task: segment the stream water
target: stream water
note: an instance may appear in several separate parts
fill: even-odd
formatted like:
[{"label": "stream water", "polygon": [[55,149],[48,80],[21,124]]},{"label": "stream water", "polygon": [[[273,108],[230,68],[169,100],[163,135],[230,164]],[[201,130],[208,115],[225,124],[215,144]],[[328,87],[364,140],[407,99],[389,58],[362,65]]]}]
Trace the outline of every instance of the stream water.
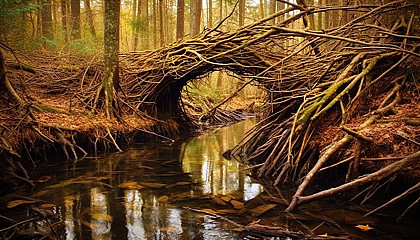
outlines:
[{"label": "stream water", "polygon": [[[194,138],[178,140],[171,144],[160,142],[149,142],[127,146],[122,153],[105,154],[101,156],[88,157],[74,165],[68,164],[64,169],[62,163],[39,168],[39,187],[32,196],[44,200],[39,207],[53,210],[63,222],[66,239],[243,239],[261,239],[261,236],[245,232],[225,218],[242,225],[261,219],[260,223],[272,226],[281,226],[297,231],[312,232],[318,235],[349,236],[353,239],[420,239],[420,220],[413,216],[397,226],[389,215],[361,218],[371,208],[367,205],[360,207],[358,203],[345,205],[334,199],[325,200],[303,206],[295,213],[284,213],[288,199],[292,193],[290,190],[264,187],[247,175],[246,166],[234,160],[226,160],[220,155],[226,150],[234,146],[254,124],[253,118],[240,123],[209,132]],[[355,227],[359,224],[372,226],[373,230],[363,231]],[[220,218],[205,213],[216,213]]]}]

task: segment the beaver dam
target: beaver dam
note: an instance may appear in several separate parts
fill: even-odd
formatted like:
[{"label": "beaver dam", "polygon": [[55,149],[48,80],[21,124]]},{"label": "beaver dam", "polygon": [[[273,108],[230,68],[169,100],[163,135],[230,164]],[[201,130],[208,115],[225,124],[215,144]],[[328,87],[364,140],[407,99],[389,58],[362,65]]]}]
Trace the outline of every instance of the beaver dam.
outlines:
[{"label": "beaver dam", "polygon": [[[44,52],[22,54],[1,43],[0,67],[1,101],[0,115],[1,190],[0,236],[5,239],[122,239],[185,239],[218,238],[257,239],[273,236],[301,239],[399,239],[419,239],[420,233],[414,229],[418,225],[420,178],[420,9],[416,1],[394,1],[379,5],[337,6],[312,6],[298,0],[280,11],[233,31],[222,31],[220,26],[229,16],[212,28],[208,28],[194,38],[180,41],[159,49],[119,54],[117,75],[109,76],[109,61],[99,56],[84,57]],[[201,86],[215,71],[239,79],[234,90],[217,101],[194,97],[195,86]],[[312,30],[310,25],[315,15],[328,12],[347,18],[329,29]],[[253,115],[257,116],[238,130],[213,130],[218,126],[234,123]],[[243,100],[237,96],[249,85],[256,89],[262,97]],[[110,86],[105,79],[114,79]],[[206,135],[192,138],[199,132]]]}]

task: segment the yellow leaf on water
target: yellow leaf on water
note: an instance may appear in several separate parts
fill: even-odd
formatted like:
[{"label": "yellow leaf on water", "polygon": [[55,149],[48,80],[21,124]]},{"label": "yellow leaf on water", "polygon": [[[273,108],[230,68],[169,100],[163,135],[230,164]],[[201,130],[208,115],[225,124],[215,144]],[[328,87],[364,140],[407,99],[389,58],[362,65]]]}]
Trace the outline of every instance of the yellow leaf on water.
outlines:
[{"label": "yellow leaf on water", "polygon": [[133,182],[128,182],[122,183],[118,185],[119,188],[128,189],[141,189],[144,187],[140,185],[136,182],[132,181]]},{"label": "yellow leaf on water", "polygon": [[44,190],[37,192],[31,195],[31,197],[39,197],[45,195],[51,191],[49,190]]},{"label": "yellow leaf on water", "polygon": [[222,200],[226,202],[229,202],[232,198],[229,196],[224,196],[220,198],[222,199]]},{"label": "yellow leaf on water", "polygon": [[14,200],[7,203],[7,208],[13,208],[17,206],[26,204],[30,204],[35,203],[40,201],[38,200]]},{"label": "yellow leaf on water", "polygon": [[354,227],[358,228],[363,231],[368,231],[374,229],[367,224],[365,225],[359,225],[361,224],[357,225]]},{"label": "yellow leaf on water", "polygon": [[235,209],[240,209],[244,208],[244,203],[236,200],[231,200],[230,202],[233,206]]},{"label": "yellow leaf on water", "polygon": [[43,176],[41,177],[35,181],[41,183],[46,182],[50,180],[51,180],[52,177],[50,176]]},{"label": "yellow leaf on water", "polygon": [[211,214],[216,214],[216,212],[214,210],[210,209],[202,209],[203,212]]},{"label": "yellow leaf on water", "polygon": [[45,208],[49,209],[47,208],[54,208],[55,206],[55,204],[47,203],[48,204],[43,204],[39,207],[46,209]]},{"label": "yellow leaf on water", "polygon": [[237,212],[237,210],[229,209],[220,209],[215,211],[216,213],[221,215],[224,214],[236,214]]},{"label": "yellow leaf on water", "polygon": [[170,198],[166,195],[162,195],[164,196],[160,196],[157,200],[157,201],[162,202],[167,202],[169,199]]},{"label": "yellow leaf on water", "polygon": [[215,196],[212,196],[211,198],[214,203],[225,206],[228,204],[220,198]]},{"label": "yellow leaf on water", "polygon": [[258,216],[277,206],[276,204],[265,204],[267,205],[263,205],[255,208],[251,210],[251,215],[254,217]]}]

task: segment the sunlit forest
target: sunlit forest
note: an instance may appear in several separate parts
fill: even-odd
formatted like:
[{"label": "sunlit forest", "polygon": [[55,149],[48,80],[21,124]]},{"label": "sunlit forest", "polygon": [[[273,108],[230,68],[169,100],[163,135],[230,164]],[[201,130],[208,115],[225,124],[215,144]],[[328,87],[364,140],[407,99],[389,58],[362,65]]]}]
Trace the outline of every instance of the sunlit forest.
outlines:
[{"label": "sunlit forest", "polygon": [[0,172],[0,239],[301,239],[419,239],[420,141],[420,8],[419,0],[0,0]]}]

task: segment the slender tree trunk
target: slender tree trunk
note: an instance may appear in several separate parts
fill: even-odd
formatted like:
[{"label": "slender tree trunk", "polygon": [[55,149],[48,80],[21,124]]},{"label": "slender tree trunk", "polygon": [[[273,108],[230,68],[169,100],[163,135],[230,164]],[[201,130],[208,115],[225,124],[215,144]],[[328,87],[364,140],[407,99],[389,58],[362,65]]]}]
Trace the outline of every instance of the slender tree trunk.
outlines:
[{"label": "slender tree trunk", "polygon": [[244,26],[245,10],[245,0],[239,0],[239,25],[240,27]]},{"label": "slender tree trunk", "polygon": [[164,25],[163,20],[163,10],[164,0],[159,0],[159,32],[159,36],[160,40],[159,45],[161,47],[165,45]]},{"label": "slender tree trunk", "polygon": [[68,17],[67,19],[68,14],[68,10],[67,5],[68,7],[68,1],[66,0],[61,0],[61,4],[62,24],[62,29],[63,39],[65,43],[67,43],[69,39],[68,36]]},{"label": "slender tree trunk", "polygon": [[51,4],[51,0],[42,0],[42,23],[41,27],[42,31],[42,35],[47,39],[52,40],[54,39],[53,31],[52,12]]},{"label": "slender tree trunk", "polygon": [[202,0],[190,0],[190,37],[192,38],[196,36],[200,33],[201,18],[202,6]]},{"label": "slender tree trunk", "polygon": [[154,48],[157,48],[158,46],[157,38],[158,34],[157,21],[157,9],[156,4],[157,6],[157,0],[153,0],[153,44]]},{"label": "slender tree trunk", "polygon": [[138,9],[137,2],[137,0],[133,0],[132,7],[132,20],[133,24],[132,31],[132,39],[131,44],[132,42],[132,48],[131,46],[132,51],[136,51],[137,50],[138,40],[138,34],[137,27],[138,21],[137,17],[138,13],[137,12],[140,7],[140,5]]},{"label": "slender tree trunk", "polygon": [[149,10],[148,8],[149,4],[148,0],[140,0],[138,8],[139,6],[138,16],[140,16],[140,19],[138,20],[142,20],[143,24],[143,30],[142,35],[141,48],[144,49],[149,49],[149,39],[148,35],[149,29]]},{"label": "slender tree trunk", "polygon": [[91,35],[94,37],[96,37],[96,33],[94,24],[92,11],[90,1],[92,0],[84,0],[87,13],[87,19]]},{"label": "slender tree trunk", "polygon": [[177,21],[176,25],[177,27],[176,36],[177,40],[183,39],[183,38],[185,34],[185,27],[184,29],[185,19],[184,12],[185,4],[184,0],[178,0],[177,3]]},{"label": "slender tree trunk", "polygon": [[115,99],[115,89],[118,89],[119,83],[118,59],[119,47],[119,39],[120,5],[120,0],[105,0],[105,15],[104,23],[105,27],[104,36],[104,77],[102,82],[102,86],[105,100],[105,113],[107,118],[111,118],[113,115],[112,105]]},{"label": "slender tree trunk", "polygon": [[264,0],[259,0],[259,4],[260,16],[261,19],[265,17],[265,13]]},{"label": "slender tree trunk", "polygon": [[71,0],[71,34],[72,40],[79,39],[81,38],[81,33],[80,18],[80,0]]},{"label": "slender tree trunk", "polygon": [[213,27],[213,0],[208,0],[208,27],[211,28]]}]

